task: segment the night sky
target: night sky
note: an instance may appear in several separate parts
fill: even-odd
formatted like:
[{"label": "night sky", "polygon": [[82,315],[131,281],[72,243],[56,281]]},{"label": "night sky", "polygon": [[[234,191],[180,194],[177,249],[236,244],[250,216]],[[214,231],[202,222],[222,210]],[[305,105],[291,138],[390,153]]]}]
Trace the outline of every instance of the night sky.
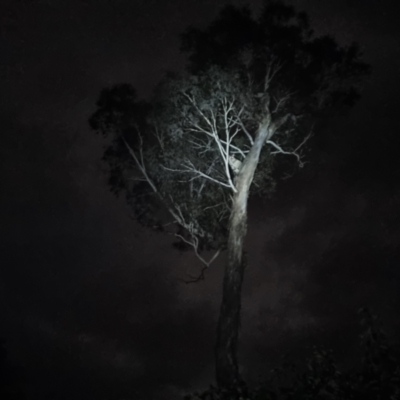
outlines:
[{"label": "night sky", "polygon": [[[177,399],[184,391],[205,387],[214,380],[213,345],[221,295],[224,256],[211,266],[202,283],[187,285],[181,281],[202,266],[191,253],[181,254],[172,247],[173,238],[139,228],[123,198],[117,199],[108,191],[105,165],[100,161],[105,142],[90,130],[87,122],[102,88],[118,83],[131,83],[142,97],[148,96],[166,69],[182,70],[186,60],[179,52],[179,34],[190,24],[204,28],[228,1],[190,0],[0,0],[0,12],[0,338],[4,339],[10,360],[26,371],[26,391],[31,399]],[[317,33],[330,33],[343,45],[358,41],[374,71],[365,82],[362,99],[346,116],[339,117],[314,136],[308,164],[298,175],[279,183],[276,195],[267,202],[253,201],[249,207],[249,230],[246,247],[250,254],[244,282],[240,358],[244,378],[254,379],[263,374],[287,351],[296,356],[310,354],[311,344],[323,344],[334,349],[339,361],[349,366],[355,356],[359,330],[357,308],[367,305],[379,315],[390,337],[400,333],[400,227],[399,148],[400,28],[395,0],[299,0],[292,3],[309,14]],[[254,11],[263,1],[252,1]]]}]

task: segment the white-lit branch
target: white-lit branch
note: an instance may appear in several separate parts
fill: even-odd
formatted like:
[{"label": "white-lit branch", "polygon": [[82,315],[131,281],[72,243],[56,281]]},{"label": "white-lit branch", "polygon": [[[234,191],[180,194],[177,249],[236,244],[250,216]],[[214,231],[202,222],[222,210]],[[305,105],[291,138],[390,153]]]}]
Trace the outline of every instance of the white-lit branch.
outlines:
[{"label": "white-lit branch", "polygon": [[198,252],[198,246],[199,244],[198,239],[196,236],[192,236],[193,241],[190,241],[186,239],[182,236],[178,234],[175,234],[175,236],[179,237],[182,241],[189,245],[193,247],[196,256],[201,262],[207,266],[207,269],[213,261],[217,258],[220,253],[221,249],[218,249],[211,259],[207,262]]},{"label": "white-lit branch", "polygon": [[[229,167],[229,155],[234,151],[241,154],[244,159],[245,153],[240,148],[232,144],[232,140],[240,131],[237,125],[237,119],[243,111],[243,107],[236,116],[234,115],[235,105],[235,100],[229,100],[225,97],[220,101],[221,111],[216,113],[212,108],[207,109],[208,115],[199,106],[194,96],[182,91],[182,95],[192,104],[202,120],[205,122],[207,129],[198,123],[193,123],[191,128],[187,128],[187,132],[195,132],[204,134],[213,139],[219,152],[223,162],[227,183],[217,179],[197,169],[192,163],[188,162],[185,169],[169,170],[177,172],[191,172],[195,174],[195,178],[199,176],[229,188],[236,192],[235,186],[231,178]],[[222,117],[225,136],[225,141],[219,135],[217,119]],[[201,144],[193,142],[194,148],[200,149]],[[236,126],[235,132],[231,133],[231,129]]]},{"label": "white-lit branch", "polygon": [[148,175],[143,161],[142,146],[142,139],[139,131],[138,133],[140,140],[140,147],[141,161],[143,162],[140,162],[134,151],[123,136],[122,135],[122,139],[130,154],[134,160],[136,164],[146,180],[152,188],[154,192],[160,195],[155,185]]},{"label": "white-lit branch", "polygon": [[271,140],[267,140],[266,143],[271,145],[272,146],[277,150],[272,152],[270,153],[272,154],[281,154],[292,155],[296,157],[298,161],[300,167],[304,167],[304,163],[301,159],[301,155],[297,151],[307,142],[311,135],[310,133],[309,135],[305,137],[303,141],[294,150],[290,151],[285,150],[280,146],[276,143]]},{"label": "white-lit branch", "polygon": [[[218,249],[212,258],[208,262],[199,254],[198,250],[199,244],[199,240],[196,234],[196,230],[193,222],[187,223],[186,222],[182,212],[181,207],[174,203],[174,206],[178,213],[180,218],[184,224],[189,234],[190,234],[191,240],[186,239],[186,238],[179,234],[175,233],[175,236],[180,238],[184,242],[189,245],[193,247],[196,257],[208,268],[211,264],[218,256],[220,253],[221,249]],[[174,199],[170,196],[172,203]]]},{"label": "white-lit branch", "polygon": [[288,93],[285,95],[280,97],[280,98],[277,102],[275,98],[276,104],[274,109],[272,112],[273,114],[279,111],[285,104],[290,98],[292,95],[292,93]]},{"label": "white-lit branch", "polygon": [[[203,237],[207,236],[204,230],[199,227],[195,228],[192,224],[187,224],[180,210],[176,207],[175,207],[179,212],[175,212],[174,209],[168,206],[164,198],[154,183],[150,178],[147,172],[143,159],[142,143],[142,139],[139,130],[138,133],[140,140],[140,146],[139,150],[141,162],[135,152],[123,136],[122,139],[129,153],[134,160],[137,166],[150,186],[158,197],[163,201],[174,220],[189,232],[190,232],[191,236],[195,236]],[[174,203],[171,196],[172,205]]]},{"label": "white-lit branch", "polygon": [[274,60],[267,65],[267,67],[266,74],[264,84],[264,92],[267,92],[269,88],[269,86],[274,77],[282,67],[282,63],[278,62],[274,62]]},{"label": "white-lit branch", "polygon": [[190,178],[189,177],[189,181],[202,177],[220,185],[230,188],[235,191],[236,191],[236,189],[233,184],[223,182],[212,177],[204,173],[196,168],[195,167],[191,161],[186,161],[187,163],[188,164],[184,165],[185,169],[179,169],[169,168],[165,166],[161,165],[163,169],[173,172],[188,173],[192,173],[196,175]]}]

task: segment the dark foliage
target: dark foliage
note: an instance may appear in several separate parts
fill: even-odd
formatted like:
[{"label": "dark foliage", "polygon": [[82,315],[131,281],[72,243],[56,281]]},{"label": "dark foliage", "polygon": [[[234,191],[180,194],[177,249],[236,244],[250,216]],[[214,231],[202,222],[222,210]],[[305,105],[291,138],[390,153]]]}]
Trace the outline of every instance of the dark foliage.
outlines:
[{"label": "dark foliage", "polygon": [[[266,62],[277,59],[283,64],[279,76],[279,81],[297,97],[301,99],[318,96],[324,97],[324,111],[331,111],[354,105],[359,98],[358,85],[370,71],[370,66],[362,61],[362,55],[359,45],[355,43],[341,48],[331,36],[314,37],[307,15],[280,1],[266,1],[260,17],[254,19],[247,7],[240,9],[228,5],[210,26],[203,30],[190,27],[182,36],[181,50],[188,54],[188,69],[193,73],[206,70],[211,64],[227,68],[238,67],[242,69],[249,60],[248,55],[254,54],[251,67],[254,81],[263,83]],[[322,105],[309,102],[310,108],[306,111],[313,112]]]}]

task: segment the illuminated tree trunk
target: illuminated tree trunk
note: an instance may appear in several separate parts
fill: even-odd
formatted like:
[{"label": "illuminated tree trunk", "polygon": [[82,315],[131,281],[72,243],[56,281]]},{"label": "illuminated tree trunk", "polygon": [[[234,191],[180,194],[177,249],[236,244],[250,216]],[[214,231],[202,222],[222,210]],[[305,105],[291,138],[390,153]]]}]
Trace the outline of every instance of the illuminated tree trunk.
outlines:
[{"label": "illuminated tree trunk", "polygon": [[218,386],[225,387],[229,387],[236,384],[240,381],[240,377],[238,369],[237,352],[240,323],[241,295],[242,285],[245,265],[243,261],[243,243],[246,232],[247,218],[246,208],[241,210],[237,194],[233,201],[233,205],[231,217],[228,244],[228,262],[225,269],[223,284],[223,294],[217,330],[217,342],[215,351],[216,361],[216,377]]},{"label": "illuminated tree trunk", "polygon": [[222,302],[217,329],[217,340],[215,348],[216,370],[216,378],[218,386],[224,388],[229,388],[238,384],[241,380],[238,367],[237,353],[240,324],[241,294],[244,271],[246,262],[243,258],[243,245],[247,230],[247,206],[249,191],[258,162],[261,150],[265,141],[275,132],[268,119],[259,129],[254,144],[244,162],[241,170],[236,179],[236,187],[237,191],[234,195],[229,225],[228,250],[228,261],[224,273]]}]

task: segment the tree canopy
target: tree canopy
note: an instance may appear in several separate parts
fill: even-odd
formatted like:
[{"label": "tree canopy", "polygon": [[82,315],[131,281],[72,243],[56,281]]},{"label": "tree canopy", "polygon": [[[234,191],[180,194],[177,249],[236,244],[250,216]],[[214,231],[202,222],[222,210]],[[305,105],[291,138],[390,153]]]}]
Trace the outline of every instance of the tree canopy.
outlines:
[{"label": "tree canopy", "polygon": [[[273,191],[277,176],[271,173],[278,170],[288,174],[303,164],[303,151],[316,123],[328,114],[355,103],[358,97],[357,85],[370,69],[362,60],[359,48],[355,43],[342,48],[330,36],[314,37],[307,16],[278,1],[267,1],[260,17],[254,18],[248,8],[226,7],[212,24],[204,30],[190,28],[182,36],[182,50],[188,54],[188,72],[180,75],[168,73],[157,87],[151,99],[145,102],[137,100],[135,90],[127,83],[103,90],[97,103],[97,110],[90,120],[92,128],[113,139],[103,158],[110,164],[110,184],[114,193],[124,189],[139,222],[160,229],[169,222],[180,226],[179,235],[182,241],[198,248],[224,248],[229,211],[230,196],[235,190],[228,156],[233,156],[242,163],[253,144],[258,127],[266,119],[271,119],[279,129],[260,154],[259,164],[255,173],[251,194],[265,196]],[[168,221],[160,210],[161,203],[173,218]]]}]

